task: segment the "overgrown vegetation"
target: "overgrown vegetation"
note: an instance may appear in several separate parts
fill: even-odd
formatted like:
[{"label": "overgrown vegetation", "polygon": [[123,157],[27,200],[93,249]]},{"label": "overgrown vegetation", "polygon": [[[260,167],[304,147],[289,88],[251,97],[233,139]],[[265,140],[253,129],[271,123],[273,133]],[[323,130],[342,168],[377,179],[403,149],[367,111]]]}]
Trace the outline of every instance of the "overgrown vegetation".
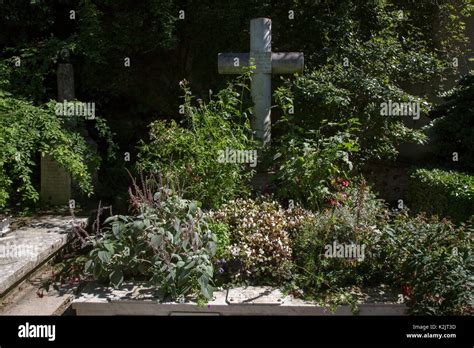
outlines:
[{"label": "overgrown vegetation", "polygon": [[335,202],[333,208],[320,211],[311,218],[305,221],[301,228],[295,235],[293,253],[297,269],[296,284],[303,289],[307,296],[317,296],[325,291],[336,292],[341,288],[353,285],[359,286],[381,281],[381,273],[383,265],[377,258],[380,248],[381,226],[387,222],[385,205],[365,186],[363,180],[358,187],[350,188],[342,201]]},{"label": "overgrown vegetation", "polygon": [[212,261],[217,249],[217,236],[209,229],[208,220],[199,207],[198,202],[182,199],[174,188],[162,180],[156,180],[150,177],[137,184],[134,180],[129,192],[133,216],[115,215],[108,218],[101,224],[97,224],[94,235],[83,231],[82,240],[82,256],[61,266],[56,281],[61,274],[82,268],[80,275],[117,287],[121,286],[124,281],[143,281],[155,286],[159,297],[163,300],[182,300],[190,296],[199,299],[212,299],[214,269]]},{"label": "overgrown vegetation", "polygon": [[[0,206],[38,202],[37,186],[39,154],[49,155],[68,170],[86,195],[93,194],[92,180],[112,134],[103,119],[96,119],[93,137],[107,139],[99,144],[99,154],[91,151],[82,135],[94,127],[79,119],[74,129],[66,126],[67,120],[54,114],[51,100],[56,98],[56,66],[66,48],[75,69],[76,95],[96,103],[117,134],[121,149],[132,160],[109,161],[99,177],[102,189],[96,192],[111,201],[127,191],[115,192],[128,167],[156,175],[142,180],[142,185],[132,181],[129,213],[111,216],[93,232],[80,231],[77,253],[58,265],[54,278],[61,283],[65,278],[95,280],[117,287],[128,281],[144,281],[154,286],[163,300],[211,299],[214,287],[241,284],[276,285],[296,289],[309,299],[353,287],[386,283],[403,293],[412,314],[469,314],[469,294],[472,288],[472,222],[467,221],[473,214],[473,78],[465,76],[440,105],[433,105],[433,99],[459,77],[452,60],[463,56],[468,43],[466,20],[474,10],[471,0],[428,1],[394,0],[251,1],[243,7],[241,1],[155,1],[69,0],[54,2],[20,0],[0,6],[0,47]],[[305,55],[305,73],[272,84],[276,85],[271,147],[263,152],[252,138],[248,92],[249,73],[230,83],[219,75],[214,62],[217,52],[248,51],[248,20],[257,17],[273,18],[273,42],[278,51],[302,51]],[[434,149],[436,170],[414,170],[408,201],[409,211],[393,212],[369,190],[359,172],[370,161],[396,160],[401,143],[425,144],[429,140]],[[420,103],[419,115],[435,118],[426,131],[409,127],[406,117],[381,115],[381,103],[390,101]],[[259,151],[258,167],[219,159],[226,150]],[[275,174],[266,190],[274,196],[256,197],[251,184],[256,170]],[[359,247],[357,256],[327,252],[339,245]],[[193,93],[184,78],[193,81]],[[290,19],[288,9],[293,10],[296,20]],[[142,137],[149,125],[149,138]]]},{"label": "overgrown vegetation", "polygon": [[474,173],[474,75],[466,75],[461,80],[458,85],[446,94],[443,102],[439,105],[429,114],[434,120],[426,127],[426,133],[430,135],[430,141],[433,148],[432,155],[436,160],[436,164],[441,167],[467,171]]},{"label": "overgrown vegetation", "polygon": [[217,207],[225,201],[250,192],[249,183],[254,171],[249,164],[223,162],[219,161],[220,153],[229,149],[233,151],[238,150],[257,151],[257,144],[252,138],[250,123],[248,112],[243,105],[243,95],[248,89],[247,82],[249,78],[248,73],[241,76],[235,83],[231,83],[214,96],[210,95],[210,100],[207,104],[200,100],[196,101],[197,105],[193,105],[194,99],[186,81],[181,82],[184,94],[182,107],[185,118],[180,126],[175,122],[155,121],[150,126],[150,143],[141,142],[138,167],[142,170],[163,175],[181,185],[186,197],[198,197],[205,207]]},{"label": "overgrown vegetation", "polygon": [[[4,208],[7,204],[30,205],[39,200],[38,185],[34,180],[39,163],[38,155],[49,156],[69,171],[83,192],[88,195],[94,193],[90,174],[97,170],[100,163],[100,158],[88,145],[80,131],[81,123],[74,129],[67,127],[68,119],[55,114],[54,101],[41,107],[35,106],[26,101],[14,98],[10,93],[0,90],[0,153],[0,206]],[[96,118],[94,122],[97,129],[109,141],[113,152],[110,131],[102,119]]]},{"label": "overgrown vegetation", "polygon": [[435,315],[468,315],[472,309],[472,291],[473,285],[472,273],[474,265],[472,252],[473,248],[473,234],[474,230],[472,225],[456,227],[448,221],[435,218],[428,218],[422,215],[411,218],[404,213],[395,216],[391,223],[383,226],[384,254],[386,255],[387,265],[386,271],[393,281],[401,286],[412,314]]},{"label": "overgrown vegetation", "polygon": [[240,199],[226,203],[220,210],[213,212],[211,216],[217,221],[224,223],[229,226],[230,236],[229,254],[224,270],[230,273],[230,278],[235,282],[247,282],[255,284],[284,282],[289,280],[293,269],[292,258],[292,245],[291,236],[298,227],[311,213],[297,207],[286,211],[278,202],[263,198],[256,201],[251,199]]},{"label": "overgrown vegetation", "polygon": [[457,222],[469,220],[474,214],[474,176],[456,171],[445,171],[438,169],[416,169],[411,175],[409,198],[410,209],[416,212],[425,212],[431,215],[437,215],[441,217],[447,217]]},{"label": "overgrown vegetation", "polygon": [[330,125],[334,128],[341,128],[334,136],[323,136],[323,127],[312,132],[310,139],[286,136],[281,140],[274,156],[275,164],[277,171],[277,195],[283,199],[296,201],[312,209],[319,209],[332,200],[336,200],[344,187],[341,183],[351,176],[354,165],[352,159],[353,154],[359,150],[359,146],[353,134],[358,125],[357,119],[351,119],[344,123]]}]

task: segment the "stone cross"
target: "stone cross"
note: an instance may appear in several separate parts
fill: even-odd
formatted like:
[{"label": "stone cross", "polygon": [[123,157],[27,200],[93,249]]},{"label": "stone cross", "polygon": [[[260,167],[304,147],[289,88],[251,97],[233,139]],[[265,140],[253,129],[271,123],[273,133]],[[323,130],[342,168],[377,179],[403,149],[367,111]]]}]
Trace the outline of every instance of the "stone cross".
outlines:
[{"label": "stone cross", "polygon": [[243,72],[245,67],[251,65],[255,65],[256,69],[252,71],[251,92],[254,108],[253,128],[255,132],[255,136],[262,141],[264,145],[269,144],[271,139],[271,74],[290,74],[303,71],[304,61],[303,53],[297,52],[276,53],[271,51],[271,20],[267,18],[257,18],[250,21],[250,53],[218,53],[218,70],[220,74],[239,74]]},{"label": "stone cross", "polygon": [[[67,205],[71,197],[71,178],[69,173],[48,155],[41,155],[41,189],[40,193],[41,201],[53,205]],[[62,102],[65,100],[72,100],[75,98],[74,85],[74,73],[72,64],[68,63],[59,63],[57,73],[58,97],[58,101]],[[69,121],[69,125],[73,126],[74,121]]]}]

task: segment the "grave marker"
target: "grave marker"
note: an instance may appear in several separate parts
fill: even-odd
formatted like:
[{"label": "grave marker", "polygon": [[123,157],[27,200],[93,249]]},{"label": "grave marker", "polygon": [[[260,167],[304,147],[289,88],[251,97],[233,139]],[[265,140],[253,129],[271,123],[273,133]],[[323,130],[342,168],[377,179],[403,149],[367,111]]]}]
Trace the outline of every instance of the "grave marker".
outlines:
[{"label": "grave marker", "polygon": [[303,71],[304,63],[304,56],[302,52],[296,52],[276,53],[271,51],[271,20],[267,18],[257,18],[250,21],[250,53],[218,53],[218,70],[220,74],[240,74],[244,71],[244,67],[248,66],[253,62],[256,68],[252,73],[251,90],[252,99],[254,104],[254,112],[253,127],[256,137],[262,141],[265,146],[271,142],[271,74],[289,74]]},{"label": "grave marker", "polygon": [[[41,155],[41,191],[40,195],[42,202],[51,204],[52,205],[67,205],[71,197],[71,178],[68,172],[48,155]],[[74,73],[72,64],[66,63],[59,63],[57,73],[58,95],[58,101],[62,102],[65,100],[72,100],[75,98],[74,85]],[[68,125],[73,126],[75,122],[71,119]]]}]

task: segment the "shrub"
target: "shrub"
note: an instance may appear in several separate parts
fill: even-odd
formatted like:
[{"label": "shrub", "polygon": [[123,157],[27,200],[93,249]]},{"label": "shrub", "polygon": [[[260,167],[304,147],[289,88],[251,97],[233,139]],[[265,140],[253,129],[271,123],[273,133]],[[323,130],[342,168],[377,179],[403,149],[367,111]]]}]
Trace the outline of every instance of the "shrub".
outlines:
[{"label": "shrub", "polygon": [[410,209],[416,212],[425,212],[429,214],[435,214],[444,217],[448,217],[455,221],[467,221],[474,213],[474,176],[453,171],[445,171],[438,169],[417,169],[412,172],[410,182],[408,197]]},{"label": "shrub", "polygon": [[168,297],[175,299],[190,295],[211,299],[213,290],[212,284],[213,272],[212,258],[215,253],[217,239],[215,234],[209,229],[206,218],[198,206],[197,202],[183,199],[177,195],[168,187],[160,187],[156,190],[152,189],[154,183],[147,183],[140,189],[135,183],[130,192],[132,204],[136,211],[137,216],[114,216],[107,219],[102,233],[92,239],[93,245],[85,265],[85,271],[96,279],[106,281],[116,287],[126,280],[136,279],[149,281],[158,288],[162,298]]},{"label": "shrub", "polygon": [[[362,181],[359,188],[351,188],[343,201],[339,201],[332,209],[326,209],[315,214],[314,218],[306,221],[294,237],[293,254],[297,270],[296,284],[309,295],[316,295],[325,290],[336,291],[342,287],[353,285],[361,285],[365,282],[374,281],[381,275],[381,264],[376,262],[379,252],[377,244],[381,237],[380,224],[385,221],[385,208],[383,203],[375,197]],[[335,257],[328,252],[334,252],[334,248],[343,245],[358,246],[360,254],[352,257]]]},{"label": "shrub", "polygon": [[474,230],[473,225],[456,227],[446,220],[440,220],[436,217],[428,218],[423,215],[419,215],[413,218],[408,217],[406,213],[396,215],[391,224],[384,227],[384,239],[383,243],[386,254],[387,272],[394,282],[402,287],[404,293],[407,298],[411,313],[415,314],[436,315],[451,315],[468,314],[472,309],[472,291],[473,283],[472,272],[473,266],[472,251],[473,245],[472,234]]},{"label": "shrub", "polygon": [[[91,173],[99,167],[100,159],[88,146],[79,129],[72,129],[65,127],[65,118],[55,115],[53,101],[39,108],[26,101],[13,98],[10,94],[0,90],[0,206],[4,206],[8,203],[24,204],[38,202],[39,196],[34,180],[35,174],[36,157],[40,152],[44,155],[49,155],[69,172],[84,194],[91,195],[93,190],[91,179]],[[96,127],[102,135],[108,137],[110,133],[104,121],[96,118]]]},{"label": "shrub", "polygon": [[[402,117],[388,117],[381,115],[381,104],[390,100],[400,102],[418,102],[421,106],[421,115],[425,115],[428,111],[426,100],[410,93],[410,85],[429,80],[445,70],[445,63],[434,54],[412,42],[405,42],[405,35],[402,43],[399,35],[392,30],[398,25],[393,16],[387,13],[379,12],[380,20],[386,24],[363,39],[347,39],[330,54],[327,60],[316,69],[310,69],[294,79],[288,79],[284,86],[275,92],[277,100],[284,101],[279,103],[285,109],[291,106],[292,113],[287,113],[283,130],[292,132],[295,139],[317,139],[313,132],[321,127],[325,119],[335,123],[357,117],[362,125],[352,132],[362,150],[357,153],[358,162],[390,158],[395,159],[398,153],[398,147],[401,143],[408,142],[423,144],[427,138],[422,131],[410,128],[405,125]],[[331,129],[324,129],[323,134],[326,138],[334,134]],[[407,45],[412,48],[407,50]]]},{"label": "shrub", "polygon": [[[249,183],[253,172],[249,165],[238,163],[219,163],[219,153],[227,149],[240,150],[256,150],[256,146],[252,139],[250,123],[247,117],[247,113],[242,110],[242,95],[236,91],[233,84],[222,90],[206,104],[200,102],[198,106],[192,106],[192,97],[185,81],[182,85],[184,92],[185,123],[179,127],[176,122],[167,123],[163,121],[153,122],[150,126],[150,143],[146,144],[142,142],[139,157],[139,167],[145,170],[164,175],[175,181],[179,181],[185,192],[185,196],[200,200],[205,207],[217,207],[225,201],[249,192]],[[242,93],[247,87],[244,79],[249,75],[245,75],[238,80],[237,86],[242,87]]]},{"label": "shrub", "polygon": [[[449,161],[452,168],[474,172],[474,75],[466,75],[461,80],[458,86],[447,93],[442,103],[433,110],[429,116],[435,119],[426,127],[433,147],[433,155],[437,158],[438,162],[444,165]],[[458,154],[459,160],[454,162],[452,158],[454,151]]]},{"label": "shrub", "polygon": [[342,125],[346,129],[330,137],[324,137],[319,130],[315,132],[314,139],[307,139],[303,141],[292,139],[288,141],[283,140],[279,143],[278,152],[275,157],[279,166],[278,175],[279,184],[277,190],[277,195],[281,198],[299,202],[311,209],[319,209],[323,203],[335,198],[339,188],[338,179],[347,179],[352,168],[351,155],[358,150],[358,145],[351,133],[357,124],[357,120],[353,119]]},{"label": "shrub", "polygon": [[239,199],[223,205],[220,210],[211,213],[214,219],[228,224],[230,228],[230,251],[233,258],[228,261],[226,270],[233,273],[231,278],[236,281],[246,281],[255,284],[269,283],[285,281],[291,279],[292,263],[292,256],[291,235],[310,213],[298,207],[288,210],[283,209],[277,202],[267,199],[252,200],[248,199]]},{"label": "shrub", "polygon": [[227,224],[210,220],[208,225],[210,230],[216,235],[217,241],[217,247],[215,257],[218,259],[227,259],[230,255],[229,251],[230,243],[230,228]]}]

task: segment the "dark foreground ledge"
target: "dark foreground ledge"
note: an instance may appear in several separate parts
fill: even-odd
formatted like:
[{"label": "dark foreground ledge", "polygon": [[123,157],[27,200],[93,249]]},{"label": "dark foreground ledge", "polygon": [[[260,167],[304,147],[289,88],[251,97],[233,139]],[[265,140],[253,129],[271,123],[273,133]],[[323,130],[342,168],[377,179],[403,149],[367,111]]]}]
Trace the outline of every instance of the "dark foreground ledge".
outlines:
[{"label": "dark foreground ledge", "polygon": [[[154,294],[154,289],[137,284],[126,284],[118,289],[104,287],[91,283],[86,286],[80,296],[72,302],[72,307],[78,316],[91,315],[156,315],[160,316],[177,315],[227,315],[300,315],[312,316],[317,315],[321,316],[328,315],[354,315],[350,306],[346,305],[336,307],[335,311],[315,303],[297,299],[290,295],[284,295],[279,290],[268,287],[243,287],[215,292],[213,300],[204,305],[199,305],[193,300],[182,303],[176,302],[160,302]],[[359,303],[357,315],[407,315],[407,308],[405,304],[393,303],[376,303]]]}]

